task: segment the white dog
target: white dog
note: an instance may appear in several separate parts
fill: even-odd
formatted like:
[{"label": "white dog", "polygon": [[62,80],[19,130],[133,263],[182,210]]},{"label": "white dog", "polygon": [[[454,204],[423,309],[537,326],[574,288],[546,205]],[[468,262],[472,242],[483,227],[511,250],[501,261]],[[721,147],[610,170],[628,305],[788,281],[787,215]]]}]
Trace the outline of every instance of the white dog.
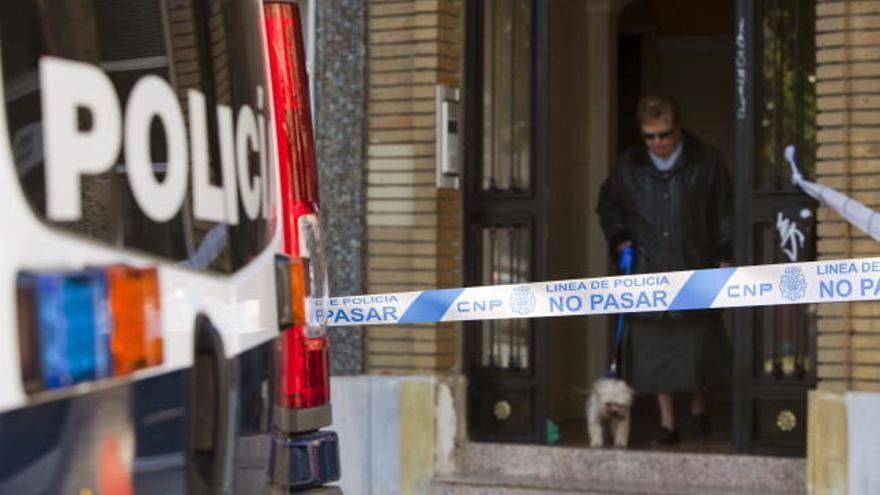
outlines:
[{"label": "white dog", "polygon": [[607,427],[615,447],[627,447],[630,428],[630,409],[632,404],[634,391],[622,380],[609,378],[600,378],[593,383],[586,406],[586,413],[591,447],[600,447],[604,444],[603,427]]}]

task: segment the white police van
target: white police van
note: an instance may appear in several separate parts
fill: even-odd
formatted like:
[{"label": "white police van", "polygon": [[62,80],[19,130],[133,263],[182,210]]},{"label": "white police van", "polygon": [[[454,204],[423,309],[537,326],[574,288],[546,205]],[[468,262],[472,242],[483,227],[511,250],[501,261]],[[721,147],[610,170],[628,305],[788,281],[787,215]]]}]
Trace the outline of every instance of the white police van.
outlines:
[{"label": "white police van", "polygon": [[301,30],[296,6],[288,2],[213,0],[94,0],[64,1],[8,0],[0,3],[0,96],[0,366],[0,494],[238,493],[339,490],[325,484],[339,479],[338,441],[335,433],[319,429],[330,424],[328,345],[323,323],[310,318],[307,301],[327,296],[321,248],[315,163]]}]

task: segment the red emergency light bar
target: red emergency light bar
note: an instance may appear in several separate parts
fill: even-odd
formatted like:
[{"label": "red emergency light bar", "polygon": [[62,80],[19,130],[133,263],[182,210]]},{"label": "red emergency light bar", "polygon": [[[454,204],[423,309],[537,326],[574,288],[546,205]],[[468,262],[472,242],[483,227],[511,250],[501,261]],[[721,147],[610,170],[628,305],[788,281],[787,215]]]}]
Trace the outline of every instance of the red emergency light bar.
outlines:
[{"label": "red emergency light bar", "polygon": [[306,303],[314,277],[320,276],[313,263],[316,247],[318,203],[317,175],[304,48],[298,7],[292,3],[266,3],[264,11],[274,105],[275,127],[278,144],[285,251],[290,257],[290,276],[294,325],[281,334],[278,347],[279,361],[278,405],[283,408],[312,408],[329,404],[329,367],[328,342],[323,327],[311,325],[306,320]]}]

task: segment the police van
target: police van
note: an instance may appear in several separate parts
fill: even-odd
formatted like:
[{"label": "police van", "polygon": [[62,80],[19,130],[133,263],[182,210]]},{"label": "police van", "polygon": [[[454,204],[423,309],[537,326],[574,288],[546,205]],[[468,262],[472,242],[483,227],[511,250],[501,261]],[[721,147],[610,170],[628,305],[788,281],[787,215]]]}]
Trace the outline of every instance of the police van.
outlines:
[{"label": "police van", "polygon": [[331,421],[327,335],[312,306],[327,293],[318,216],[317,178],[300,19],[295,3],[252,0],[91,0],[61,1],[9,0],[0,3],[0,96],[0,385],[0,494],[63,494],[332,492],[340,474],[337,435],[323,429]]}]

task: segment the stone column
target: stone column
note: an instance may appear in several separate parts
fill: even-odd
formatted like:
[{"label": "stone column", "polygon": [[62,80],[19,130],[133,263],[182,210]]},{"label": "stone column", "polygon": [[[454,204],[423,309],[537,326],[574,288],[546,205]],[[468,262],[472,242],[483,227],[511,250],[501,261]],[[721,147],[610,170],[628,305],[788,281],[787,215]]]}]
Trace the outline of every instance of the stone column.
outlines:
[{"label": "stone column", "polygon": [[[365,26],[365,0],[321,0],[311,3],[316,10],[316,54],[313,73],[315,129],[323,228],[330,289],[333,295],[363,294],[365,289],[363,251],[364,231],[364,149],[365,65],[363,45]],[[329,329],[331,345],[331,374],[335,376],[358,374],[364,369],[363,344],[363,329],[356,327],[340,327]]]}]

